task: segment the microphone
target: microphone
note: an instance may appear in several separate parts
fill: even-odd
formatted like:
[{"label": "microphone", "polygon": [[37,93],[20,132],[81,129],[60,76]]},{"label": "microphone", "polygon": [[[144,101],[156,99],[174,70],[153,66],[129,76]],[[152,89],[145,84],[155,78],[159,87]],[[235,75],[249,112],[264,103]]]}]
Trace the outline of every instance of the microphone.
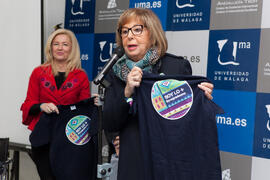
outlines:
[{"label": "microphone", "polygon": [[118,46],[120,47],[115,48],[111,57],[103,67],[100,73],[96,76],[94,80],[93,79],[94,84],[98,85],[101,84],[106,87],[106,84],[102,81],[104,81],[105,74],[106,75],[112,67],[117,61],[118,59],[124,55],[124,50],[122,46]]}]

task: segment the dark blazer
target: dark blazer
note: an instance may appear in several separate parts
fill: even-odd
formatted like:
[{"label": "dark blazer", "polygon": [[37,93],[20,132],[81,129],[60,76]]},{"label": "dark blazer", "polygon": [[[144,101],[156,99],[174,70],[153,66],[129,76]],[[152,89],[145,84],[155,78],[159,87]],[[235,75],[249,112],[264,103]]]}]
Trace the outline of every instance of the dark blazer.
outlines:
[{"label": "dark blazer", "polygon": [[[121,80],[111,71],[106,78],[111,84],[110,87],[106,88],[105,95],[104,110],[103,117],[103,127],[105,131],[112,132],[120,132],[120,152],[118,172],[118,180],[144,180],[142,173],[143,164],[142,163],[142,156],[138,124],[138,119],[137,115],[130,115],[130,105],[126,102],[124,94],[125,83]],[[167,75],[177,75],[175,74],[191,75],[192,71],[190,63],[182,57],[180,57],[170,54],[166,53],[157,63],[153,68],[152,73],[158,74],[159,73],[163,73]]]}]

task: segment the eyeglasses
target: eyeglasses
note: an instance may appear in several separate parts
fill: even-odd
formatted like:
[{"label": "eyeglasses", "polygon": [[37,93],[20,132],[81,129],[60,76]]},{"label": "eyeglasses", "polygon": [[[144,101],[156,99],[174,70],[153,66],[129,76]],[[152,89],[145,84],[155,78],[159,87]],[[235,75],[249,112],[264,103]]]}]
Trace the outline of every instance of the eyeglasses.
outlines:
[{"label": "eyeglasses", "polygon": [[128,36],[130,30],[134,36],[138,36],[138,35],[142,34],[144,26],[142,25],[134,25],[133,27],[129,28],[123,27],[118,29],[119,35],[120,33],[121,37],[125,37]]}]

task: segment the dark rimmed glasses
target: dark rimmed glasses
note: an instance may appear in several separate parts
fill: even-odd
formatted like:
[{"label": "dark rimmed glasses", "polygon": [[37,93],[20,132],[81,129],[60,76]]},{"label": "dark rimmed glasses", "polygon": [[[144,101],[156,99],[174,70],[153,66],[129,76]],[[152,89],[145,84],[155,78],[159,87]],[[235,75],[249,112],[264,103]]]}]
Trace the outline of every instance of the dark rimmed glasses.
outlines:
[{"label": "dark rimmed glasses", "polygon": [[134,36],[138,36],[138,35],[142,34],[144,26],[142,25],[134,25],[133,27],[129,28],[123,27],[118,29],[118,31],[122,38],[125,37],[127,37],[129,33],[130,30]]}]

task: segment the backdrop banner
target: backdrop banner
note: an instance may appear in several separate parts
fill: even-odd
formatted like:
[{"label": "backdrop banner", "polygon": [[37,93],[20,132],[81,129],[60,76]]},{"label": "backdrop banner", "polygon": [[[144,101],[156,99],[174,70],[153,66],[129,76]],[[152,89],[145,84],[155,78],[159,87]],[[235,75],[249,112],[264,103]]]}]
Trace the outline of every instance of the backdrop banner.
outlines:
[{"label": "backdrop banner", "polygon": [[213,101],[222,107],[226,113],[216,116],[218,132],[219,147],[221,156],[222,174],[222,180],[252,180],[267,179],[269,170],[264,170],[261,166],[270,164],[270,81],[270,21],[269,0],[165,0],[66,0],[65,28],[71,29],[77,34],[82,52],[81,58],[83,63],[83,67],[92,81],[109,58],[116,46],[115,41],[116,24],[119,17],[124,10],[130,8],[145,8],[153,10],[160,19],[168,40],[168,52],[185,57],[191,64],[193,71],[193,75],[205,76],[214,83]]}]

